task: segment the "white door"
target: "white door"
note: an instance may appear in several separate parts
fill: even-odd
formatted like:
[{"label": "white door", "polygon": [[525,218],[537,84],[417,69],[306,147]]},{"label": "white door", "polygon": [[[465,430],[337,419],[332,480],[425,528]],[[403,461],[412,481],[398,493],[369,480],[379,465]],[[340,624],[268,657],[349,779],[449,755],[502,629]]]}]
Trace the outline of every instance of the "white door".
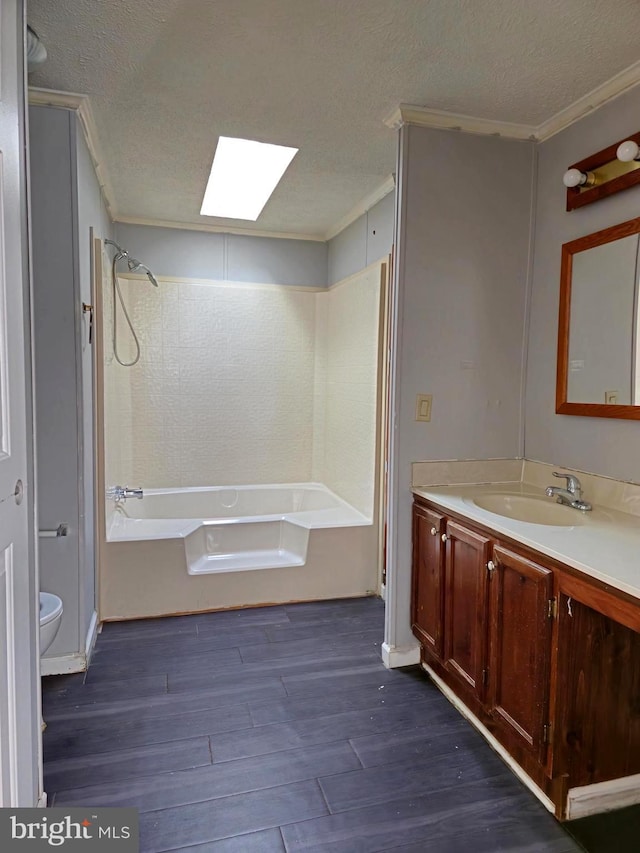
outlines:
[{"label": "white door", "polygon": [[23,43],[23,0],[1,0],[0,7],[0,807],[37,805],[40,794],[39,749],[38,635],[36,576],[35,566],[31,440],[32,428],[29,407],[28,317],[26,203],[26,162],[24,142]]}]

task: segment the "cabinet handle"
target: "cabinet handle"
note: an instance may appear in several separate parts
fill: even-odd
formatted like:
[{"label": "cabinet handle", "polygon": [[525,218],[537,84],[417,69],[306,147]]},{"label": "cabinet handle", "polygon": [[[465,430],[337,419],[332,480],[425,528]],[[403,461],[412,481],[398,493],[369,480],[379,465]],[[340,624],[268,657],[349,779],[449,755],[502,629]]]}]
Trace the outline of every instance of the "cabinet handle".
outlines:
[{"label": "cabinet handle", "polygon": [[432,528],[431,526],[430,532],[432,536],[436,536],[438,531],[437,530],[437,529],[434,525]]},{"label": "cabinet handle", "polygon": [[441,536],[441,540],[442,542],[446,542],[448,541],[450,537],[446,534],[442,534]]},{"label": "cabinet handle", "polygon": [[493,572],[496,568],[496,567],[495,563],[491,560],[487,562],[487,568],[489,572]]}]

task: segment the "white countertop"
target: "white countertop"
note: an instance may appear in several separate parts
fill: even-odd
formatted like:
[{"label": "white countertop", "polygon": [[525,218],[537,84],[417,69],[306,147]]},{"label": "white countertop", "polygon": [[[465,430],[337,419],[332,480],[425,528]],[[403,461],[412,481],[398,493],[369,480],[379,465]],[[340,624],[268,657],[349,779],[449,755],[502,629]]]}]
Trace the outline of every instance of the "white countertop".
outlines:
[{"label": "white countertop", "polygon": [[445,510],[449,510],[511,538],[543,554],[547,555],[588,575],[640,599],[640,518],[606,507],[594,506],[592,511],[584,513],[576,510],[576,525],[570,527],[535,524],[512,519],[481,508],[474,504],[473,499],[481,495],[491,493],[504,493],[540,497],[545,495],[540,488],[524,483],[503,483],[499,484],[431,486],[413,488],[413,493],[437,504]]}]

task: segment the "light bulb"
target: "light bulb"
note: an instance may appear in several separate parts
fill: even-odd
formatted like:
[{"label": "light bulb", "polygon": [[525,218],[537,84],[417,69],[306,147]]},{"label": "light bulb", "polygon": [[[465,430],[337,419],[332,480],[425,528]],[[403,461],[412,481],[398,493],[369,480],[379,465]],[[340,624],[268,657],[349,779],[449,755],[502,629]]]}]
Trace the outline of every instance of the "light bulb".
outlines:
[{"label": "light bulb", "polygon": [[576,168],[571,168],[564,173],[563,180],[563,184],[568,188],[572,188],[586,184],[588,177],[587,175]]},{"label": "light bulb", "polygon": [[631,162],[640,159],[640,148],[636,142],[632,140],[625,140],[617,147],[617,159],[623,162]]}]

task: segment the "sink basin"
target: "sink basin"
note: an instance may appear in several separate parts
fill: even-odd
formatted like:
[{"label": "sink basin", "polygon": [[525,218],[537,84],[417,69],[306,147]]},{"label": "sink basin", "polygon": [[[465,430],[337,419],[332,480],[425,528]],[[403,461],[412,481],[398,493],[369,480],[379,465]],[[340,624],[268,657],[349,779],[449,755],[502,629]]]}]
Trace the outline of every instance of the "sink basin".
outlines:
[{"label": "sink basin", "polygon": [[568,527],[582,524],[584,520],[583,514],[578,510],[554,502],[548,498],[529,495],[502,493],[488,493],[474,498],[470,501],[477,507],[501,516],[525,522],[550,526]]}]

